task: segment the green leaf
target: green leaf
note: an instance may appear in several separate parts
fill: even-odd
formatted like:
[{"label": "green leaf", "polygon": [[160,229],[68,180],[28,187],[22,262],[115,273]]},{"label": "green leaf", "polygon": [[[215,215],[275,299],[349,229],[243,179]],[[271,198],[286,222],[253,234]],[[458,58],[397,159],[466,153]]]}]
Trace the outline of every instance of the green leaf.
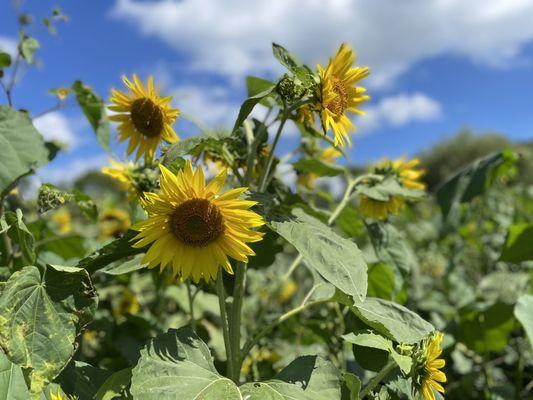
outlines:
[{"label": "green leaf", "polygon": [[509,337],[515,326],[515,321],[513,317],[513,306],[502,303],[496,303],[490,306],[478,305],[472,305],[464,308],[459,311],[460,324],[456,337],[457,341],[462,341],[465,345],[479,354],[502,351],[508,344]]},{"label": "green leaf", "polygon": [[368,286],[367,295],[370,297],[376,297],[388,300],[392,300],[393,298],[395,279],[394,281],[394,273],[386,263],[376,263],[368,267]]},{"label": "green leaf", "polygon": [[533,223],[524,223],[522,224],[516,224],[509,227],[505,245],[503,246],[502,253],[500,257],[500,260],[508,262],[517,263],[524,261],[533,260]]},{"label": "green leaf", "polygon": [[0,350],[0,400],[28,400],[29,395],[22,371],[20,366],[13,364]]},{"label": "green leaf", "polygon": [[265,382],[248,383],[240,387],[244,399],[251,400],[328,400],[341,398],[341,388],[344,380],[343,376],[339,370],[329,362],[317,356],[303,356],[297,358],[286,367],[273,379]]},{"label": "green leaf", "polygon": [[269,96],[275,90],[275,85],[272,84],[270,87],[254,95],[247,98],[242,104],[237,118],[233,128],[231,132],[236,132],[241,126],[256,105],[262,100]]},{"label": "green leaf", "polygon": [[139,249],[131,247],[131,239],[137,235],[136,231],[130,230],[125,233],[123,237],[117,239],[89,255],[83,259],[78,263],[77,267],[85,269],[91,273],[97,270],[105,267],[113,262],[145,252],[145,249]]},{"label": "green leaf", "polygon": [[120,275],[128,273],[144,268],[147,265],[142,263],[143,255],[137,255],[132,259],[125,262],[119,262],[109,265],[99,271],[109,275]]},{"label": "green leaf", "polygon": [[10,54],[4,52],[0,52],[0,69],[6,68],[10,66],[11,64],[11,58]]},{"label": "green leaf", "polygon": [[326,176],[331,177],[339,175],[345,172],[345,168],[334,164],[328,163],[318,159],[303,159],[293,163],[293,167],[297,170],[304,173],[311,173],[315,174],[319,176]]},{"label": "green leaf", "polygon": [[97,301],[88,273],[80,268],[53,266],[49,265],[42,271],[34,266],[28,266],[14,273],[6,283],[0,296],[0,345],[11,361],[21,366],[26,372],[32,393],[39,393],[46,384],[56,377],[68,362],[75,350],[75,339],[81,327],[91,320],[95,310]]},{"label": "green leaf", "polygon": [[517,159],[517,155],[513,151],[506,150],[506,151],[494,153],[481,159],[475,161],[458,172],[451,178],[440,186],[436,194],[438,203],[445,219],[450,213],[455,210],[460,203],[468,202],[477,196],[483,194],[492,183],[496,177],[506,173],[513,166]]},{"label": "green leaf", "polygon": [[271,226],[300,252],[306,265],[315,270],[326,280],[344,292],[362,301],[366,297],[367,285],[367,268],[361,252],[355,243],[336,234],[332,229],[316,219],[306,214],[300,209],[294,209],[293,213],[295,217],[291,217],[278,221],[271,221]]},{"label": "green leaf", "polygon": [[418,199],[424,197],[425,193],[424,191],[411,189],[402,186],[394,176],[387,176],[382,181],[378,182],[365,183],[358,185],[352,196],[363,195],[374,200],[381,201],[388,201],[394,196],[410,199]]},{"label": "green leaf", "polygon": [[76,259],[83,257],[86,253],[85,242],[85,238],[79,235],[72,235],[68,236],[56,236],[48,237],[42,241],[38,247],[40,251],[44,251],[51,252],[59,256],[64,260]]},{"label": "green leaf", "polygon": [[[261,78],[253,76],[249,76],[246,78],[247,94],[249,98],[264,91],[276,84],[268,80]],[[259,102],[262,106],[269,107],[275,105],[275,101],[270,98],[265,98]]]},{"label": "green leaf", "polygon": [[30,64],[32,64],[34,60],[34,54],[35,52],[40,46],[39,42],[35,39],[31,37],[25,37],[22,41],[20,45],[20,53],[26,61]]},{"label": "green leaf", "polygon": [[209,400],[241,400],[242,398],[236,385],[230,380],[220,375],[215,369],[210,351],[206,344],[188,327],[184,327],[177,330],[172,329],[151,340],[141,352],[141,356],[138,363],[132,371],[131,390],[132,397],[147,400],[173,400],[177,398],[184,400],[202,399]]},{"label": "green leaf", "polygon": [[59,208],[69,203],[74,203],[79,207],[86,217],[95,222],[97,217],[97,210],[96,205],[92,199],[87,195],[76,188],[70,192],[61,190],[54,185],[49,183],[46,183],[40,186],[38,197],[39,212],[42,213]]},{"label": "green leaf", "polygon": [[299,61],[295,55],[291,53],[281,45],[274,43],[272,45],[272,49],[274,57],[284,66],[306,85],[311,85],[313,82],[313,75],[311,71]]},{"label": "green leaf", "polygon": [[427,337],[428,334],[434,330],[433,326],[412,311],[396,303],[381,299],[369,297],[363,302],[354,301],[343,293],[337,293],[336,297],[338,301],[348,306],[356,316],[373,329],[396,342],[410,344],[418,342]]},{"label": "green leaf", "polygon": [[522,325],[526,333],[529,340],[530,345],[533,349],[533,295],[522,295],[518,300],[514,307],[514,315],[516,318]]},{"label": "green leaf", "polygon": [[113,400],[117,396],[121,394],[129,385],[131,380],[132,374],[132,368],[126,368],[112,374],[100,387],[97,392],[94,398],[97,400]]},{"label": "green leaf", "polygon": [[23,221],[22,211],[18,208],[15,213],[9,211],[0,217],[2,227],[7,227],[8,234],[13,243],[18,246],[20,254],[17,258],[20,260],[19,265],[24,266],[33,264],[36,258],[34,243],[34,237],[28,229]]},{"label": "green leaf", "polygon": [[162,158],[162,164],[167,167],[171,164],[177,159],[183,156],[191,154],[195,156],[200,154],[203,149],[203,146],[209,138],[199,137],[191,137],[186,139],[181,140],[170,146],[166,149]]},{"label": "green leaf", "polygon": [[359,394],[361,387],[361,381],[356,375],[346,372],[344,375],[345,386],[344,387],[342,400],[359,400]]},{"label": "green leaf", "polygon": [[[482,278],[477,287],[477,293],[479,297],[492,302],[500,301],[505,303],[514,305],[519,297],[527,292],[530,286],[531,275],[528,273],[500,271],[496,271],[489,274]],[[505,285],[501,283],[505,281]]]},{"label": "green leaf", "polygon": [[393,267],[399,271],[408,272],[417,266],[418,262],[415,253],[402,234],[391,224],[387,223],[376,222],[368,225],[368,229],[372,243],[376,252],[378,259]]},{"label": "green leaf", "polygon": [[283,246],[280,242],[279,235],[271,230],[267,230],[261,241],[251,244],[251,249],[255,252],[255,256],[251,257],[248,266],[251,268],[262,268],[267,267],[273,264],[275,260],[277,254],[283,251]]},{"label": "green leaf", "polygon": [[44,144],[43,138],[33,126],[30,119],[26,113],[17,111],[12,108],[4,106],[0,106],[0,147],[2,150],[2,155],[0,158],[0,195],[4,196],[14,185],[17,179],[32,172],[37,168],[47,163],[48,159],[48,152]]},{"label": "green leaf", "polygon": [[56,381],[61,385],[61,389],[77,397],[74,398],[81,400],[92,400],[96,394],[98,388],[111,376],[111,372],[106,370],[101,369],[80,361],[71,361],[61,373],[59,377]]},{"label": "green leaf", "polygon": [[109,121],[106,116],[105,105],[104,101],[94,93],[92,89],[78,80],[73,83],[72,89],[76,95],[77,102],[93,129],[101,146],[107,151],[109,151],[110,129]]},{"label": "green leaf", "polygon": [[410,372],[412,364],[412,359],[407,356],[399,354],[394,347],[392,341],[382,336],[368,331],[370,332],[356,333],[351,333],[343,336],[343,339],[348,342],[359,346],[372,348],[387,351],[396,363],[405,374]]}]

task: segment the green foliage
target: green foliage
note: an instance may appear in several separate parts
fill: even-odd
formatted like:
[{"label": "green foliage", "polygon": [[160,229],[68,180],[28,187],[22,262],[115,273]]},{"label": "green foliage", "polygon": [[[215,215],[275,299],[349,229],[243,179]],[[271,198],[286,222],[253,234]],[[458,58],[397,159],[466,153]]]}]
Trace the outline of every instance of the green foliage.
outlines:
[{"label": "green foliage", "polygon": [[80,328],[91,320],[97,303],[90,279],[86,271],[78,268],[54,266],[49,265],[42,270],[32,265],[14,273],[6,283],[0,297],[0,344],[11,361],[21,366],[26,374],[32,394],[40,392],[46,383],[54,379],[67,363],[75,350],[73,343]]},{"label": "green foliage", "polygon": [[328,176],[330,177],[337,176],[345,172],[345,168],[334,164],[327,163],[319,159],[313,158],[315,159],[303,159],[293,163],[293,167],[298,171],[304,173],[311,173],[315,174],[319,176]]},{"label": "green foliage", "polygon": [[48,153],[45,147],[43,139],[33,126],[30,119],[26,113],[17,111],[12,108],[4,106],[0,106],[0,146],[2,149],[2,156],[0,160],[0,197],[5,196],[19,178],[23,176],[31,173],[37,168],[47,163],[48,159]]},{"label": "green foliage", "polygon": [[503,247],[500,259],[503,261],[518,263],[524,261],[533,260],[533,246],[531,245],[533,242],[533,223],[525,223],[523,224],[516,224],[509,227],[506,241]]},{"label": "green foliage", "polygon": [[271,221],[271,226],[300,252],[306,265],[316,271],[326,280],[344,292],[360,300],[364,300],[367,289],[367,279],[366,264],[363,259],[362,254],[355,243],[339,236],[331,229],[316,219],[306,214],[301,209],[293,210],[294,217],[290,216],[279,221]]},{"label": "green foliage", "polygon": [[87,119],[94,131],[100,144],[105,150],[109,150],[110,132],[109,122],[106,115],[104,102],[101,98],[97,96],[91,88],[80,81],[75,81],[71,87],[75,94],[78,104],[82,110]]},{"label": "green foliage", "polygon": [[518,299],[514,308],[514,315],[517,319],[522,325],[526,333],[531,347],[533,348],[533,313],[531,312],[533,308],[533,295],[523,295]]},{"label": "green foliage", "polygon": [[262,91],[251,96],[246,99],[242,104],[239,111],[238,116],[234,125],[232,132],[236,132],[238,130],[257,104],[265,99],[272,94],[275,88],[275,85],[271,85],[271,86]]},{"label": "green foliage", "polygon": [[13,364],[3,353],[0,353],[0,400],[26,400],[29,395],[21,368],[17,365]]},{"label": "green foliage", "polygon": [[21,42],[19,47],[19,51],[23,58],[31,65],[34,61],[34,53],[39,49],[40,45],[38,41],[34,38],[30,37],[24,37]]}]

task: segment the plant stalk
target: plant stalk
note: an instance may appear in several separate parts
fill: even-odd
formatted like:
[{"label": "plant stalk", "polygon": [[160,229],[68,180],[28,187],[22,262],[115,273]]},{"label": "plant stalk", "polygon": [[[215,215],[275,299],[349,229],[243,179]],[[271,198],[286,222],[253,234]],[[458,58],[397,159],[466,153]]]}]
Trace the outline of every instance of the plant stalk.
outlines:
[{"label": "plant stalk", "polygon": [[227,365],[227,374],[229,377],[233,376],[232,352],[230,340],[230,336],[228,324],[228,320],[226,306],[226,300],[225,289],[223,284],[222,269],[220,266],[217,274],[216,287],[219,303],[220,312],[220,316],[222,321],[222,325],[223,335],[226,353]]},{"label": "plant stalk", "polygon": [[395,368],[397,364],[391,360],[377,375],[372,378],[359,394],[359,399],[364,399],[382,380]]}]

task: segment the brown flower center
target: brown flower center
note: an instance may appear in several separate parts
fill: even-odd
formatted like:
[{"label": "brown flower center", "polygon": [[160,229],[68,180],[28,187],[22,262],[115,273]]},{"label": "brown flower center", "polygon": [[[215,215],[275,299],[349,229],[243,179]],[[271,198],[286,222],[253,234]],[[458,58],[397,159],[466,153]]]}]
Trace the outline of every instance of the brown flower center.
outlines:
[{"label": "brown flower center", "polygon": [[149,138],[158,136],[161,134],[163,126],[163,114],[160,108],[151,100],[147,98],[142,98],[134,101],[131,107],[131,119],[136,129],[143,135]]},{"label": "brown flower center", "polygon": [[346,88],[344,84],[341,80],[337,78],[333,78],[333,85],[332,89],[335,94],[335,96],[326,106],[331,112],[337,116],[341,116],[345,110],[348,106],[348,94]]},{"label": "brown flower center", "polygon": [[170,218],[170,230],[179,240],[188,245],[196,247],[204,247],[219,237],[224,231],[223,217],[218,207],[206,199],[192,199],[182,203],[175,209]]}]

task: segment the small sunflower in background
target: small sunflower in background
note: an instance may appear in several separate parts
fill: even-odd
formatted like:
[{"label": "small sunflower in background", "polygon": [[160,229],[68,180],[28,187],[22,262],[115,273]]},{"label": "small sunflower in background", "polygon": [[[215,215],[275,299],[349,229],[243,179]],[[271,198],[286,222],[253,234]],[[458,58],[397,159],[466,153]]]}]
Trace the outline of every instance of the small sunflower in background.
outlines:
[{"label": "small sunflower in background", "polygon": [[116,318],[123,316],[130,315],[135,315],[139,313],[140,307],[140,303],[137,295],[130,289],[126,287],[123,291],[122,294],[117,303],[113,308],[113,313]]},{"label": "small sunflower in background", "polygon": [[60,234],[69,234],[72,230],[72,218],[71,214],[69,210],[65,208],[61,208],[52,214],[50,218],[54,223],[56,225],[57,229]]},{"label": "small sunflower in background", "polygon": [[128,213],[120,209],[113,208],[108,210],[101,214],[99,220],[101,229],[100,234],[100,240],[104,240],[110,238],[118,238],[128,230],[131,224],[131,221]]},{"label": "small sunflower in background", "polygon": [[445,383],[447,380],[445,373],[441,370],[445,365],[445,360],[439,357],[442,352],[441,344],[443,337],[442,332],[436,332],[423,342],[415,357],[416,363],[415,368],[416,382],[424,400],[436,400],[434,389],[441,393],[446,392],[440,383]]},{"label": "small sunflower in background", "polygon": [[137,161],[142,155],[149,162],[154,158],[157,146],[164,140],[170,143],[176,142],[178,138],[172,126],[179,114],[179,110],[170,107],[171,96],[167,97],[160,97],[154,86],[152,75],[148,79],[146,88],[136,75],[133,75],[133,83],[126,76],[121,77],[125,85],[129,90],[129,94],[113,89],[110,101],[114,104],[108,109],[118,113],[109,117],[113,121],[119,122],[118,132],[120,142],[128,140],[127,155],[132,154],[137,148],[136,157]]},{"label": "small sunflower in background", "polygon": [[363,194],[359,195],[359,207],[361,211],[365,216],[379,220],[383,220],[387,218],[391,214],[396,215],[402,209],[406,202],[401,197],[395,196],[390,196],[388,200],[381,201],[373,199]]},{"label": "small sunflower in background", "polygon": [[135,164],[130,161],[126,163],[119,162],[111,159],[110,162],[111,166],[102,168],[102,173],[103,173],[118,181],[121,187],[128,192],[129,198],[131,200],[141,199],[145,191],[153,191],[158,188],[159,171],[155,165],[143,165]]},{"label": "small sunflower in background", "polygon": [[422,182],[420,182],[420,178],[425,174],[425,170],[421,169],[417,169],[420,163],[419,159],[414,159],[407,161],[403,157],[392,162],[392,166],[398,174],[400,182],[403,186],[409,189],[424,190],[426,189],[426,185]]},{"label": "small sunflower in background", "polygon": [[[336,159],[342,156],[342,154],[339,150],[330,147],[323,150],[319,152],[318,158],[322,161],[326,163],[330,163],[330,164],[334,163]],[[314,183],[319,177],[319,175],[312,173],[303,173],[299,174],[297,180],[300,185],[304,186],[308,189],[313,189]]]},{"label": "small sunflower in background", "polygon": [[321,121],[326,131],[332,128],[334,135],[334,145],[344,147],[346,142],[351,145],[350,138],[348,132],[355,129],[347,114],[348,112],[363,115],[363,111],[359,109],[360,105],[369,100],[369,96],[365,95],[366,89],[355,85],[360,81],[369,75],[369,67],[353,67],[355,60],[355,52],[346,44],[342,44],[337,53],[329,62],[328,66],[325,68],[319,65],[317,67],[321,83],[320,95],[321,111]]},{"label": "small sunflower in background", "polygon": [[140,248],[150,245],[143,259],[143,263],[147,263],[150,269],[159,265],[161,271],[166,268],[171,268],[174,276],[178,275],[180,279],[184,280],[191,276],[194,281],[215,279],[220,265],[229,273],[233,273],[228,257],[244,262],[248,262],[248,257],[255,254],[246,242],[260,242],[263,234],[252,229],[262,226],[264,222],[262,217],[249,209],[257,202],[239,198],[248,188],[237,188],[218,195],[226,180],[226,170],[222,170],[210,183],[206,184],[202,168],[198,167],[194,172],[191,162],[187,160],[184,168],[175,175],[161,164],[160,193],[146,193],[141,203],[148,215],[148,219],[137,224],[132,228],[140,232],[133,240],[133,247]]}]

